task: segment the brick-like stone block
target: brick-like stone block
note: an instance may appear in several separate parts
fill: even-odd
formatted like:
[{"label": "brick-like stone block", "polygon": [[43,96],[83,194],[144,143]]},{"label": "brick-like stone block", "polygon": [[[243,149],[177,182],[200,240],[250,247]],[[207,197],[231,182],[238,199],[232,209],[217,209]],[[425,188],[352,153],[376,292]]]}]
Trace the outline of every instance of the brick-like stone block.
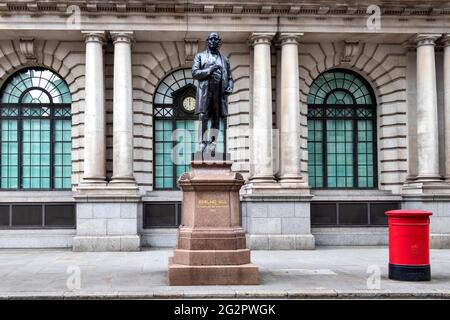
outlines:
[{"label": "brick-like stone block", "polygon": [[77,235],[87,236],[106,235],[107,233],[107,226],[106,219],[77,219]]},{"label": "brick-like stone block", "polygon": [[77,218],[82,219],[86,219],[93,218],[93,214],[92,205],[91,203],[77,203],[76,207],[77,217]]},{"label": "brick-like stone block", "polygon": [[101,252],[112,251],[120,251],[120,237],[92,236],[75,236],[73,242],[73,251]]},{"label": "brick-like stone block", "polygon": [[282,218],[287,217],[294,217],[295,213],[294,202],[280,203],[274,202],[268,204],[268,216],[271,217],[278,217]]},{"label": "brick-like stone block", "polygon": [[294,205],[295,217],[310,219],[310,203],[308,202],[295,202]]},{"label": "brick-like stone block", "polygon": [[110,235],[133,235],[137,234],[137,220],[135,219],[122,219],[118,218],[120,219],[108,219],[107,222],[107,234]]},{"label": "brick-like stone block", "polygon": [[92,203],[93,217],[94,218],[103,218],[107,219],[114,218],[120,218],[120,203]]},{"label": "brick-like stone block", "polygon": [[73,251],[101,252],[118,251],[139,251],[140,245],[140,241],[139,236],[135,235],[136,236],[78,236],[74,237],[73,244]]},{"label": "brick-like stone block", "polygon": [[433,232],[430,236],[430,248],[433,249],[450,249],[450,233],[444,234],[433,234]]},{"label": "brick-like stone block", "polygon": [[282,234],[303,234],[310,233],[310,220],[305,218],[283,218],[282,221]]},{"label": "brick-like stone block", "polygon": [[247,247],[252,250],[268,250],[269,248],[269,244],[268,235],[263,235],[247,234],[246,238],[247,240]]},{"label": "brick-like stone block", "polygon": [[281,218],[249,218],[248,221],[248,232],[254,234],[281,234],[282,228],[281,222]]},{"label": "brick-like stone block", "polygon": [[268,237],[269,243],[269,250],[295,250],[296,248],[296,240],[294,235],[271,235]]},{"label": "brick-like stone block", "polygon": [[137,218],[138,210],[138,204],[136,203],[121,203],[120,206],[120,218],[136,219]]},{"label": "brick-like stone block", "polygon": [[268,215],[268,208],[267,204],[263,203],[258,203],[248,202],[245,204],[246,208],[246,215],[247,217],[256,218],[260,218],[267,217]]},{"label": "brick-like stone block", "polygon": [[305,235],[298,235],[295,237],[296,243],[296,250],[311,250],[315,249],[315,237],[311,234],[307,234]]},{"label": "brick-like stone block", "polygon": [[140,251],[141,241],[140,237],[138,235],[134,235],[132,236],[121,236],[120,239],[120,250],[123,251]]}]

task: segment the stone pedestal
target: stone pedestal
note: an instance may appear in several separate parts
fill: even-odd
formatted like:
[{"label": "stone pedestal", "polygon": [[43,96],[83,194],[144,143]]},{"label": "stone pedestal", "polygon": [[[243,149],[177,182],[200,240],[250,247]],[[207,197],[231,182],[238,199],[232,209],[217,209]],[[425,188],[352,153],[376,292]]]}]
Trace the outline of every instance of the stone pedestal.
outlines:
[{"label": "stone pedestal", "polygon": [[257,266],[250,262],[250,250],[246,248],[245,232],[241,225],[239,190],[244,183],[242,176],[238,173],[231,171],[232,161],[219,161],[215,162],[205,161],[192,161],[190,172],[182,174],[178,182],[183,192],[182,215],[182,223],[178,232],[178,243],[173,256],[169,260],[169,285],[252,285],[259,284],[259,271]]},{"label": "stone pedestal", "polygon": [[140,197],[137,191],[137,187],[118,187],[115,185],[101,188],[97,186],[90,186],[84,185],[78,187],[77,193],[74,197],[76,201],[77,211],[77,233],[73,240],[73,251],[91,252],[96,251],[140,251],[140,237],[138,233],[138,212],[143,209],[140,205]]}]

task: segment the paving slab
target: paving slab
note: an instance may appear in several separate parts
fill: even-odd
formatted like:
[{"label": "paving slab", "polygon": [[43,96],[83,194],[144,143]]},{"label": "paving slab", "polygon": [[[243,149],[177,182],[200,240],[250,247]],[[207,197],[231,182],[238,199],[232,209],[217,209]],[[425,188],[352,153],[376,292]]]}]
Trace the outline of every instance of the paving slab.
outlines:
[{"label": "paving slab", "polygon": [[400,298],[404,299],[427,298],[450,299],[450,250],[431,250],[431,264],[432,280],[427,282],[407,282],[388,280],[388,247],[319,247],[315,250],[299,251],[252,251],[252,262],[260,267],[260,285],[244,286],[169,286],[167,277],[168,257],[172,255],[172,249],[148,249],[137,252],[75,252],[59,249],[0,249],[0,299],[250,299],[310,299],[325,298],[351,299],[358,298],[369,299]]}]

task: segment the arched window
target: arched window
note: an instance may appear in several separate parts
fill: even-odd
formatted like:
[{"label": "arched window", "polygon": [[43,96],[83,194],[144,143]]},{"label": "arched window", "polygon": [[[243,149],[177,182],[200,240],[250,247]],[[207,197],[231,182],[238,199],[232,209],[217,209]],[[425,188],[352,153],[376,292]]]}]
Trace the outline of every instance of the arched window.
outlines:
[{"label": "arched window", "polygon": [[[177,179],[183,173],[189,170],[189,165],[193,153],[197,152],[198,116],[194,115],[197,82],[192,78],[191,69],[178,69],[166,76],[159,84],[155,92],[153,104],[154,124],[154,185],[155,189],[177,189]],[[217,152],[223,152],[225,147],[224,142],[224,131],[225,123],[220,122],[220,132],[218,137]]]},{"label": "arched window", "polygon": [[52,71],[41,68],[28,68],[17,72],[7,79],[0,92],[0,155],[0,183],[1,189],[17,189],[21,190],[42,189],[71,189],[71,96],[68,86],[62,78]]},{"label": "arched window", "polygon": [[335,69],[324,72],[313,81],[307,100],[308,106],[308,167],[309,183],[312,188],[373,188],[377,185],[376,164],[376,105],[373,93],[368,83],[355,73],[342,69]]}]

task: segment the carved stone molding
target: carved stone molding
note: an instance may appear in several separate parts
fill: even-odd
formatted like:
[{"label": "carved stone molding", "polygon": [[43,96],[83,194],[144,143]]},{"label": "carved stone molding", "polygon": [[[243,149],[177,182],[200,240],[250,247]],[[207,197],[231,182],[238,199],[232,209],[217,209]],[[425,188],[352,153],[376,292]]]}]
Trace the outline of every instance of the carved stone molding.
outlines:
[{"label": "carved stone molding", "polygon": [[354,57],[355,58],[357,56],[360,50],[359,41],[344,41],[344,50],[341,59],[341,63],[345,64],[346,63],[350,63]]},{"label": "carved stone molding", "polygon": [[445,33],[447,34],[444,34],[441,40],[442,45],[445,47],[450,46],[450,33]]},{"label": "carved stone molding", "polygon": [[25,56],[25,58],[29,61],[36,61],[35,47],[35,43],[34,38],[21,38],[19,42],[19,46],[21,54]]},{"label": "carved stone molding", "polygon": [[[354,1],[345,1],[339,4],[332,0],[315,2],[309,1],[303,5],[295,1],[257,1],[260,5],[256,7],[254,2],[244,2],[224,0],[217,0],[206,3],[198,3],[194,1],[186,3],[176,0],[159,1],[137,0],[129,2],[121,0],[98,1],[94,0],[79,0],[73,3],[79,7],[81,12],[88,12],[91,16],[102,15],[122,15],[146,13],[197,13],[201,12],[205,14],[238,14],[253,15],[257,14],[264,15],[270,14],[289,15],[298,15],[314,13],[320,15],[349,15],[366,16],[367,5],[362,3],[358,4]],[[390,15],[417,16],[449,16],[449,9],[448,4],[438,0],[428,0],[426,4],[409,1],[403,5],[402,1],[387,1],[382,4],[382,12],[386,12]],[[61,10],[71,2],[66,0],[52,1],[30,0],[25,1],[5,0],[0,5],[0,15],[15,14],[19,11],[33,15],[42,14],[60,14]]]},{"label": "carved stone molding", "polygon": [[195,55],[198,51],[198,40],[196,39],[185,39],[185,63],[188,64],[192,62],[195,56]]}]

